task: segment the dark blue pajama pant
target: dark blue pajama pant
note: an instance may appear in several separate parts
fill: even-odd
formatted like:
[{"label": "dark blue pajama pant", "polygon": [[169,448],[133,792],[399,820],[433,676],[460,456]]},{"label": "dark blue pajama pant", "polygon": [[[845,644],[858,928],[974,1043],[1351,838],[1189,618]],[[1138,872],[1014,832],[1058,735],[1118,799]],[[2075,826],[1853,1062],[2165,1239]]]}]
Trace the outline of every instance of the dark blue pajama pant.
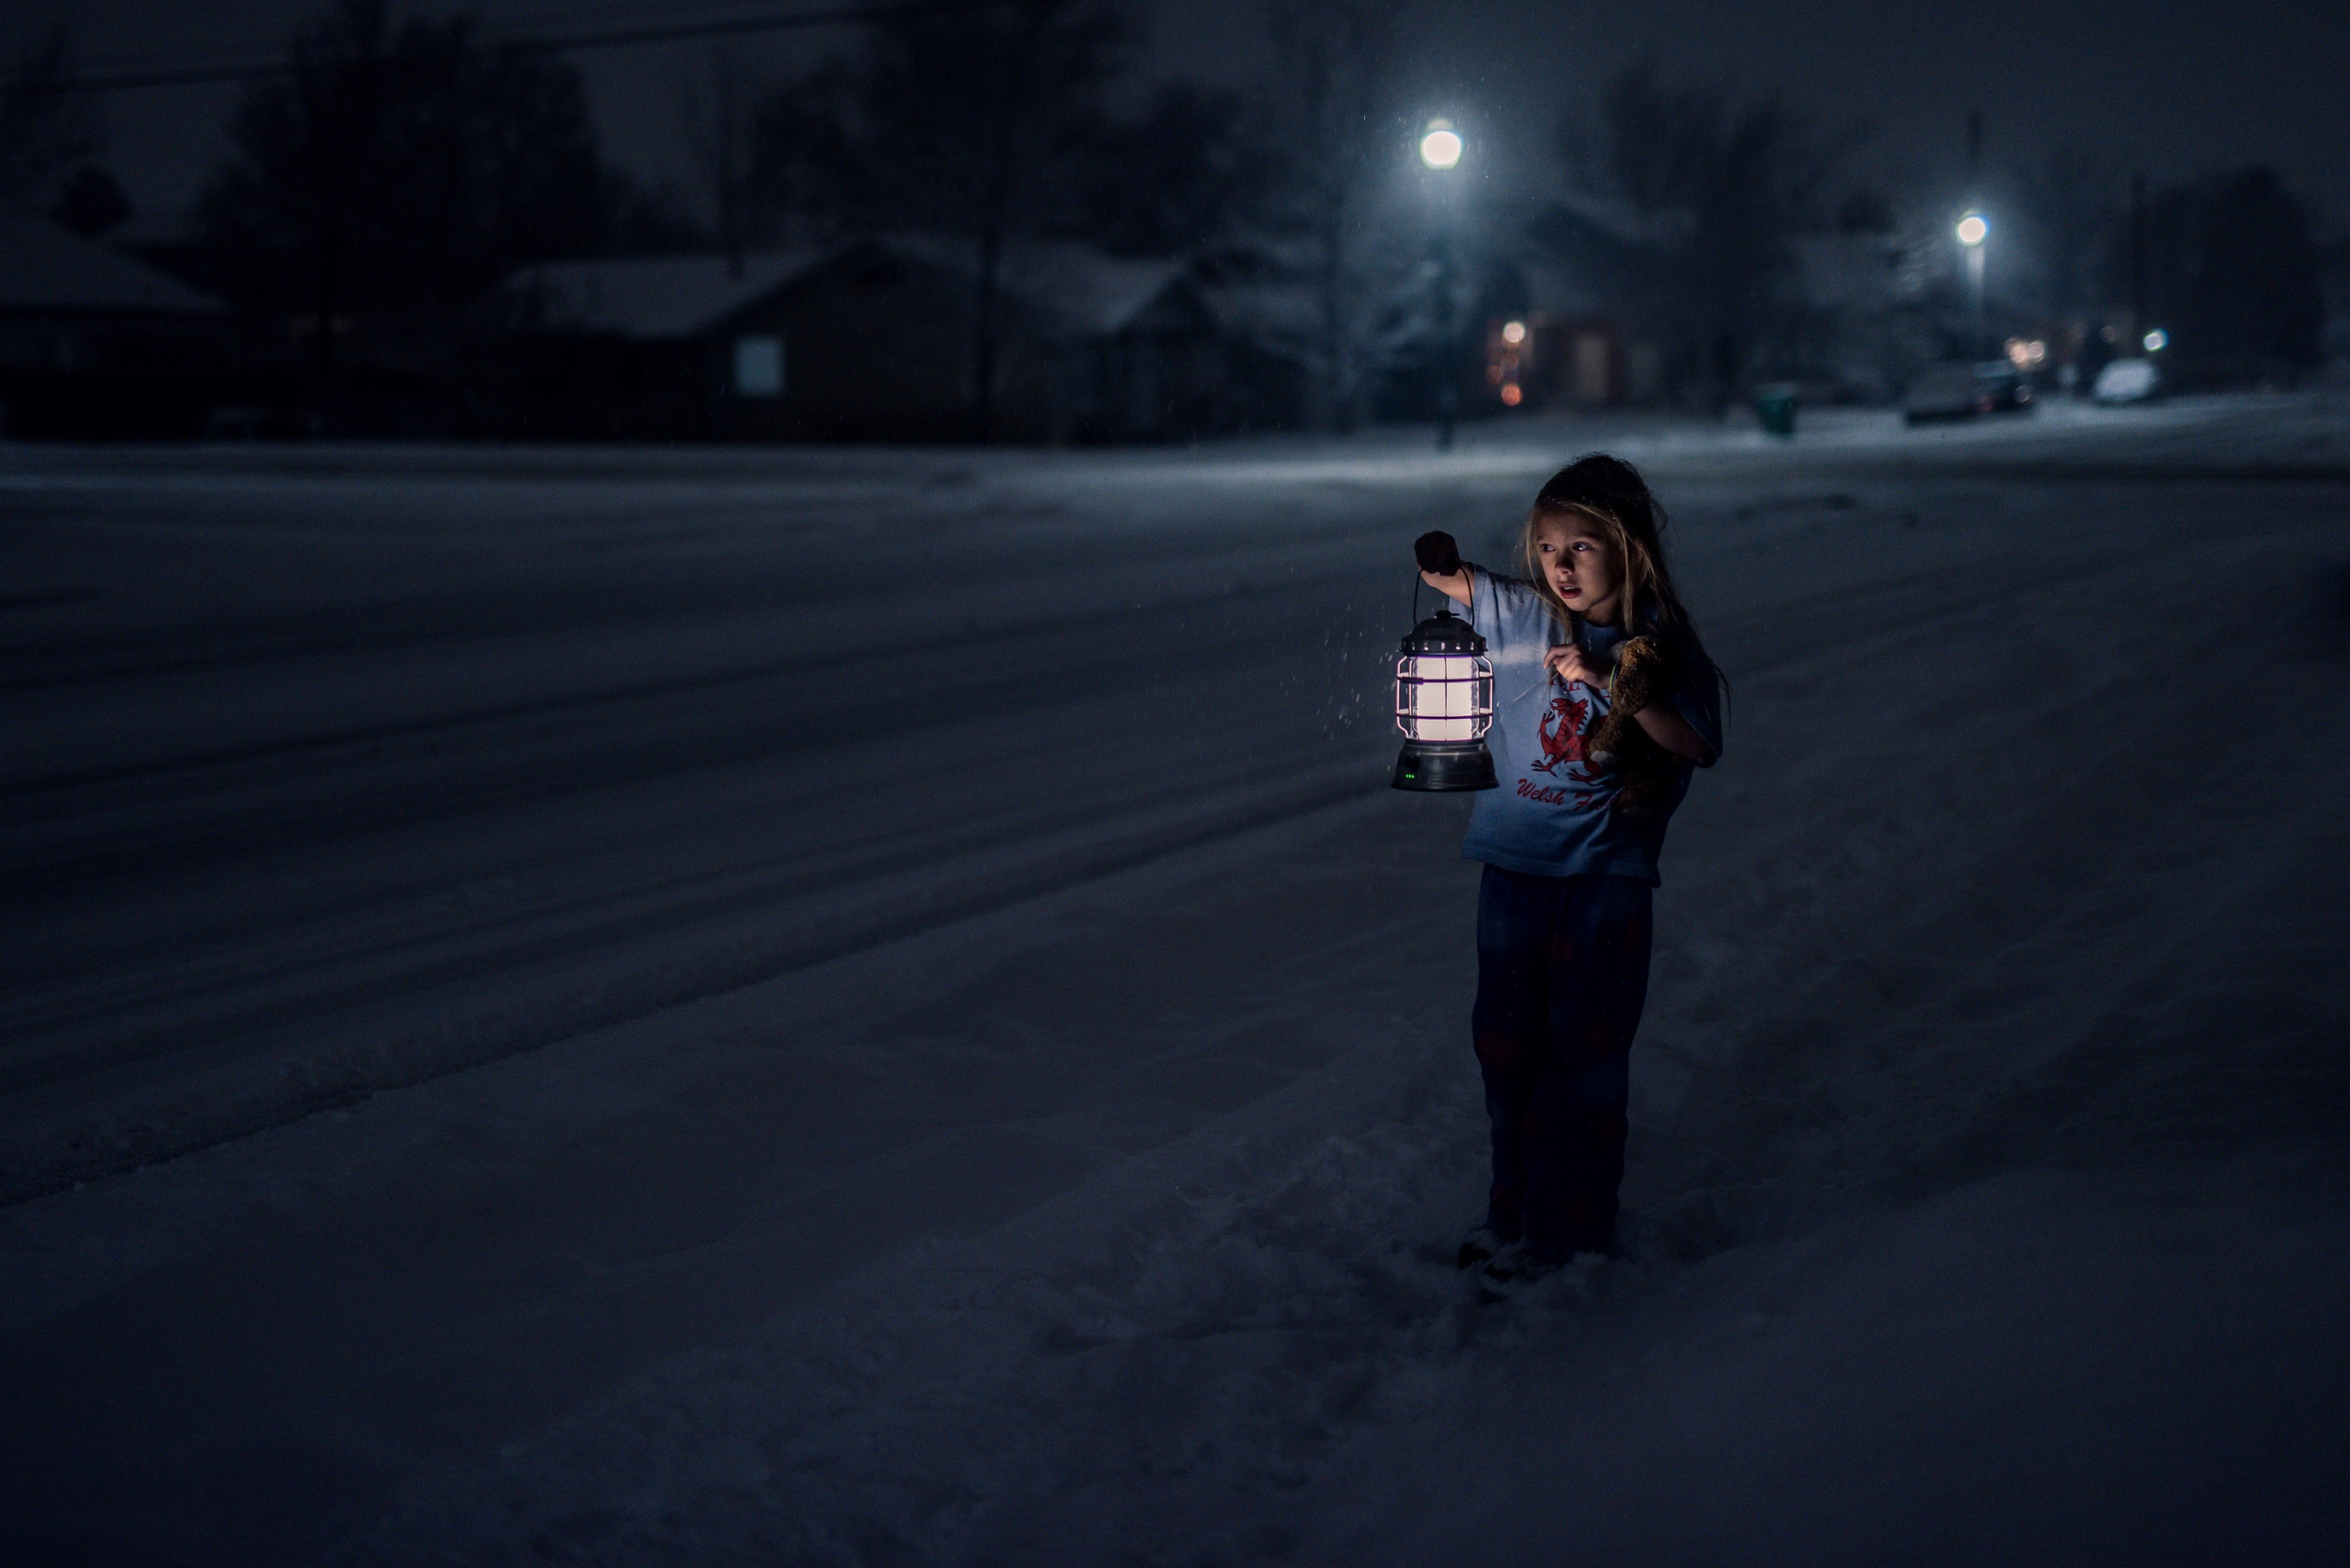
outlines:
[{"label": "dark blue pajama pant", "polygon": [[1651,887],[1635,879],[1606,876],[1547,877],[1488,867],[1484,869],[1478,916],[1479,986],[1472,1014],[1473,1042],[1483,1072],[1492,1134],[1493,1176],[1487,1223],[1503,1237],[1522,1237],[1529,1251],[1550,1260],[1612,1247],[1625,1158],[1629,1050],[1644,1005],[1651,952]]}]

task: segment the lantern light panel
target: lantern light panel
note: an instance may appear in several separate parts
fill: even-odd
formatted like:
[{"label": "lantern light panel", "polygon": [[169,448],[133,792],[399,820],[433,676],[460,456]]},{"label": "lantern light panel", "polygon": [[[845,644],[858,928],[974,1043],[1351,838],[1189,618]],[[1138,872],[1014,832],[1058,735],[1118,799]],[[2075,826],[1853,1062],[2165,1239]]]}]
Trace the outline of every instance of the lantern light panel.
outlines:
[{"label": "lantern light panel", "polygon": [[1483,737],[1492,723],[1492,677],[1489,660],[1469,654],[1404,655],[1399,659],[1396,684],[1396,717],[1399,729],[1411,740],[1422,742],[1473,742]]}]

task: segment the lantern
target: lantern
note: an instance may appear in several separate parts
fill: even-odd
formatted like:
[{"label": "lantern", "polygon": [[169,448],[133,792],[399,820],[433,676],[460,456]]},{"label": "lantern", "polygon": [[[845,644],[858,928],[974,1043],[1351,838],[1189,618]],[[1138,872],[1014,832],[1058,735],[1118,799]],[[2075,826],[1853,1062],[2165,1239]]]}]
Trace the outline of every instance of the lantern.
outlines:
[{"label": "lantern", "polygon": [[1477,790],[1497,787],[1494,767],[1483,740],[1493,719],[1493,678],[1484,639],[1468,623],[1443,609],[1417,624],[1402,643],[1396,668],[1395,710],[1397,723],[1407,738],[1390,780],[1395,789],[1420,791]]}]

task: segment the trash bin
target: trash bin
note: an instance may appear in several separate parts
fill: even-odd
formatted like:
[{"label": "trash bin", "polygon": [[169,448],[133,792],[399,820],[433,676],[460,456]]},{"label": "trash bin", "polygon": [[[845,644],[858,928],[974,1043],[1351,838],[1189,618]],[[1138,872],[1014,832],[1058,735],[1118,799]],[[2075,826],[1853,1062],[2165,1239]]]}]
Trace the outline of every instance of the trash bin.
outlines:
[{"label": "trash bin", "polygon": [[1774,436],[1791,439],[1796,432],[1797,400],[1796,387],[1789,384],[1769,384],[1756,387],[1755,405],[1762,430]]}]

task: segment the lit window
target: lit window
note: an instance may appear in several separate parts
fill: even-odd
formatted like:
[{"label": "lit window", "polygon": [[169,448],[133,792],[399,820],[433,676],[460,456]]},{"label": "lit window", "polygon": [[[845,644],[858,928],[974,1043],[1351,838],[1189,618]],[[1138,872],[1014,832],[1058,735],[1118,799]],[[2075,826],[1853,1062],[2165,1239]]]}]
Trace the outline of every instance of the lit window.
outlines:
[{"label": "lit window", "polygon": [[782,339],[775,336],[745,336],[735,340],[733,354],[733,388],[738,397],[770,398],[781,396],[786,386]]}]

